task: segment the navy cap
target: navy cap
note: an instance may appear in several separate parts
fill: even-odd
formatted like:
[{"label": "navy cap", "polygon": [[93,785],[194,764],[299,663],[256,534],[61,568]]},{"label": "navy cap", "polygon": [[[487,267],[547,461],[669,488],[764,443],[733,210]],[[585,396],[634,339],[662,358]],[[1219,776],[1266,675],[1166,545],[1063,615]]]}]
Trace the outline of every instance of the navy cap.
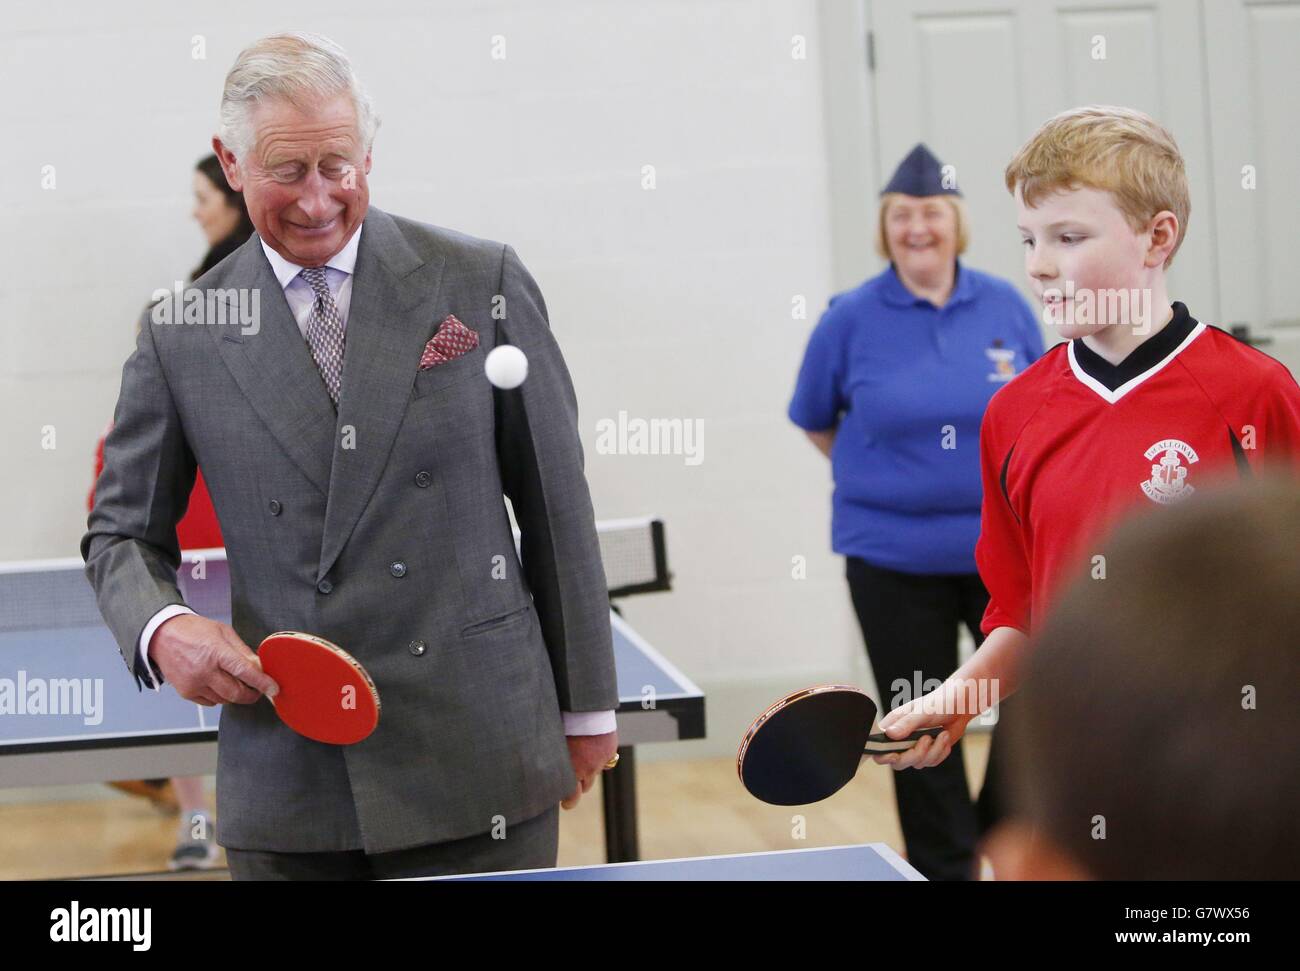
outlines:
[{"label": "navy cap", "polygon": [[962,196],[953,177],[951,187],[944,186],[942,164],[923,143],[918,143],[899,165],[881,194],[898,193],[919,197],[942,195]]}]

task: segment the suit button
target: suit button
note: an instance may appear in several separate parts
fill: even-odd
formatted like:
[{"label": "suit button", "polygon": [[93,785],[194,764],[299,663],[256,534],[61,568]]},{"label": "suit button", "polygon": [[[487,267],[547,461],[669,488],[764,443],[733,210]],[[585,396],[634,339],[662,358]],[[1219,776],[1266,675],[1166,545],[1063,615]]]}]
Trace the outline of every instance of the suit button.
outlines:
[{"label": "suit button", "polygon": [[415,475],[415,482],[419,488],[425,488],[429,486],[432,478],[430,472],[422,470]]},{"label": "suit button", "polygon": [[404,576],[407,572],[407,568],[404,562],[400,561],[395,561],[390,566],[390,572],[393,577],[399,578]]},{"label": "suit button", "polygon": [[332,583],[326,579],[320,581],[317,586],[318,591],[322,594],[329,594],[333,588]]},{"label": "suit button", "polygon": [[282,511],[282,505],[278,500],[272,499],[269,503],[269,510],[272,516],[276,516],[280,515]]},{"label": "suit button", "polygon": [[414,640],[409,643],[408,648],[412,655],[418,657],[423,655],[426,650],[426,642],[422,640]]}]

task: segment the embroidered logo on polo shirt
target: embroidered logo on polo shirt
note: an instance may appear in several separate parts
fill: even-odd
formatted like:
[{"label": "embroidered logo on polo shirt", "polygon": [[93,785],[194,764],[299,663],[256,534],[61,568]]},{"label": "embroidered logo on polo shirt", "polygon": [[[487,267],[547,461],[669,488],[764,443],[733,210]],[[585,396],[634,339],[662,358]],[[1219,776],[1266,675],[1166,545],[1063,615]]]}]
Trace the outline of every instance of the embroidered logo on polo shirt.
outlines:
[{"label": "embroidered logo on polo shirt", "polygon": [[[1196,491],[1187,481],[1189,466],[1199,460],[1197,453],[1187,444],[1177,439],[1166,439],[1153,444],[1143,455],[1149,461],[1159,456],[1159,460],[1151,465],[1151,478],[1141,484],[1141,488],[1149,499],[1158,503],[1167,504],[1182,500]],[[1187,465],[1182,465],[1185,458]]]},{"label": "embroidered logo on polo shirt", "polygon": [[987,375],[987,381],[1004,382],[1011,380],[1017,373],[1014,366],[1015,350],[1001,347],[1001,341],[996,341],[993,346],[986,348],[985,352],[995,369]]}]

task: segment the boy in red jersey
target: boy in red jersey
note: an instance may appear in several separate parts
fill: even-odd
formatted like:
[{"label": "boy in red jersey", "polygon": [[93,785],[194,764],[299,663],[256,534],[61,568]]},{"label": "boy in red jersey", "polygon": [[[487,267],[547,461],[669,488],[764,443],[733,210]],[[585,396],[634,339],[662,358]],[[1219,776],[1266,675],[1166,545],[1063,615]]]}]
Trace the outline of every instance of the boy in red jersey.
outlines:
[{"label": "boy in red jersey", "polygon": [[1300,479],[1300,387],[1281,363],[1193,317],[1186,306],[1168,299],[1165,272],[1184,237],[1190,206],[1184,162],[1171,135],[1148,116],[1131,109],[1091,105],[1062,113],[1041,126],[1005,169],[1005,184],[1015,197],[1029,278],[1043,304],[1044,320],[1069,341],[1057,345],[994,396],[982,421],[981,453],[984,493],[976,562],[991,599],[982,623],[987,640],[941,688],[887,714],[880,726],[894,738],[926,726],[944,726],[945,732],[903,753],[875,758],[898,769],[941,763],[978,711],[972,697],[1006,697],[1016,690],[1026,665],[1030,630],[1040,622],[1062,584],[1080,575],[1105,578],[1105,532],[1123,515],[1167,506],[1220,478],[1248,478],[1269,467]]}]

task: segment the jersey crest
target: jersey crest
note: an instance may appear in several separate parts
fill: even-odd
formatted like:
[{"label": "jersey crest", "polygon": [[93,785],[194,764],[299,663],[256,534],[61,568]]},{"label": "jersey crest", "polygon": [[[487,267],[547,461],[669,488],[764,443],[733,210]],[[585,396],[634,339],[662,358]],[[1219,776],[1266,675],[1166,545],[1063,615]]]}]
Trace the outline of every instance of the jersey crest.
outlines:
[{"label": "jersey crest", "polygon": [[1191,495],[1196,490],[1187,482],[1190,466],[1199,460],[1197,453],[1188,444],[1176,439],[1165,439],[1153,444],[1143,455],[1149,461],[1159,457],[1151,466],[1151,477],[1142,483],[1141,488],[1148,498],[1160,504],[1167,504],[1179,501]]}]

